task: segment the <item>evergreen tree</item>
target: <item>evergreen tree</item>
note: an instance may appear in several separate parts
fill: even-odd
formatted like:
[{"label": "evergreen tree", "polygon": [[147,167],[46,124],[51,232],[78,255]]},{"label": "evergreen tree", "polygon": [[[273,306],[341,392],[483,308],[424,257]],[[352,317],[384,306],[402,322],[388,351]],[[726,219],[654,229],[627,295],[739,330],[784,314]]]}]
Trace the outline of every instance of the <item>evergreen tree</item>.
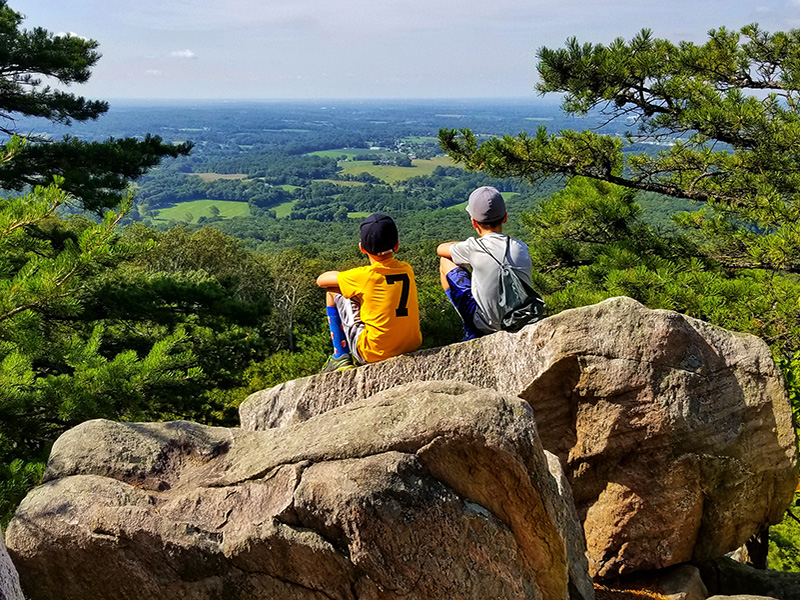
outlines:
[{"label": "evergreen tree", "polygon": [[546,296],[549,309],[554,311],[594,303],[609,297],[623,295],[635,298],[649,307],[676,310],[728,328],[758,335],[772,345],[779,361],[789,361],[800,345],[800,326],[796,319],[796,309],[800,300],[800,286],[795,276],[764,269],[729,269],[705,253],[695,237],[680,231],[657,229],[645,223],[634,190],[594,179],[575,177],[565,188],[521,217],[529,232],[529,245],[537,274],[536,285]]},{"label": "evergreen tree", "polygon": [[[619,38],[607,46],[568,41],[565,49],[539,49],[539,91],[564,93],[563,110],[572,115],[600,109],[611,120],[628,119],[639,129],[625,139],[590,131],[563,131],[553,135],[541,127],[535,135],[504,136],[479,145],[471,131],[441,130],[440,143],[452,158],[497,177],[518,176],[535,182],[552,175],[589,177],[634,189],[702,202],[703,209],[684,217],[681,224],[702,234],[704,252],[729,269],[755,268],[781,272],[800,272],[800,113],[800,31],[769,34],[750,24],[737,33],[722,28],[711,31],[704,45],[655,39],[647,29],[627,43]],[[644,140],[669,148],[656,153],[625,153],[626,144]]]},{"label": "evergreen tree", "polygon": [[[6,0],[0,0],[0,116],[2,120],[0,131],[10,136],[16,132],[15,121],[21,116],[41,117],[62,124],[96,119],[108,110],[107,102],[89,100],[42,84],[42,77],[51,78],[64,85],[86,82],[100,57],[96,41],[70,35],[57,35],[39,27],[29,30],[21,29],[23,16],[8,6]],[[104,142],[87,142],[68,136],[59,141],[31,138],[14,160],[0,165],[0,187],[11,190],[21,190],[24,186],[47,185],[55,175],[62,177],[60,188],[73,196],[87,209],[101,212],[118,204],[130,180],[140,176],[166,156],[175,157],[189,152],[191,144],[173,145],[163,143],[160,137],[147,135],[142,141],[134,138],[110,139]]]},{"label": "evergreen tree", "polygon": [[[78,235],[60,237],[52,233],[62,221],[56,215],[59,208],[72,199],[56,182],[46,187],[37,186],[30,194],[8,199],[0,207],[0,517],[5,517],[41,473],[41,460],[58,434],[89,418],[137,419],[157,416],[159,408],[150,402],[156,391],[175,386],[199,374],[192,355],[181,347],[187,334],[179,329],[150,346],[143,354],[128,350],[109,356],[101,352],[105,329],[100,323],[83,333],[70,323],[81,310],[80,296],[86,278],[110,260],[133,250],[116,243],[114,231],[123,213],[108,212],[101,223],[85,222]],[[0,161],[13,161],[20,148],[15,137]]]}]

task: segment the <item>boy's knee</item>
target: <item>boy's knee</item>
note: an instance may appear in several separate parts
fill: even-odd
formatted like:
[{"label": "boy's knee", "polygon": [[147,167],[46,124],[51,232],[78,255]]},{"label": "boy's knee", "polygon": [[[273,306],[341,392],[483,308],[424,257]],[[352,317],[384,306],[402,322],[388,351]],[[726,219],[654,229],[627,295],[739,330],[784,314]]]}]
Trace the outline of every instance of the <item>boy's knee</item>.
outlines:
[{"label": "boy's knee", "polygon": [[440,269],[439,267],[440,274],[445,275],[458,266],[451,260],[447,258],[440,257]]},{"label": "boy's knee", "polygon": [[441,256],[439,268],[440,282],[442,287],[445,291],[449,289],[450,285],[447,279],[447,274],[452,270],[457,267],[452,261]]}]

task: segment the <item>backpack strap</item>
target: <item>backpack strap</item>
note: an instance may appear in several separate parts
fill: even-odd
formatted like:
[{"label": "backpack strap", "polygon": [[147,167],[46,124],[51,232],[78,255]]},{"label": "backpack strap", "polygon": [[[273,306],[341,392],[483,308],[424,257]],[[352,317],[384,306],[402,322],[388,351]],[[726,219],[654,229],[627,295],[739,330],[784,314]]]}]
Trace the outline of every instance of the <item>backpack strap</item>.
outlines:
[{"label": "backpack strap", "polygon": [[503,259],[503,262],[501,262],[490,252],[488,250],[482,241],[481,238],[477,238],[476,241],[482,250],[494,259],[501,267],[505,264],[509,264],[510,266],[510,261],[508,259],[508,255],[510,247],[510,240],[509,236],[505,236],[506,238],[506,246]]}]

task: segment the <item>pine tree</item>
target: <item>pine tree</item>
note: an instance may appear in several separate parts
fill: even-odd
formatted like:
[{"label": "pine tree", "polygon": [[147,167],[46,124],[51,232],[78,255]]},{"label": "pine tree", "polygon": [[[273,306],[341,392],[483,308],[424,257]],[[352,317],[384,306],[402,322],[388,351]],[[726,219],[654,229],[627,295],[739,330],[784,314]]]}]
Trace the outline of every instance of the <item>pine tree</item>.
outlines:
[{"label": "pine tree", "polygon": [[[163,338],[141,355],[131,349],[112,355],[101,351],[105,327],[96,324],[85,336],[70,320],[81,311],[81,293],[87,276],[103,268],[107,261],[135,250],[115,242],[115,228],[124,213],[108,212],[100,223],[86,223],[79,235],[57,241],[43,230],[59,222],[58,209],[72,199],[56,182],[46,187],[38,186],[29,194],[7,199],[0,207],[0,520],[9,516],[4,512],[12,509],[41,473],[40,463],[55,438],[68,428],[90,418],[133,419],[152,418],[160,414],[151,401],[154,391],[176,385],[199,375],[193,355],[182,347],[186,334],[181,328]],[[15,161],[21,150],[18,138],[13,138],[0,159],[3,163]]]},{"label": "pine tree", "polygon": [[[683,217],[682,225],[702,235],[704,252],[732,270],[753,268],[785,273],[800,272],[800,68],[800,30],[769,34],[750,24],[737,33],[723,28],[711,31],[705,45],[656,39],[646,29],[627,43],[620,38],[608,45],[581,44],[572,38],[563,49],[539,49],[540,93],[564,93],[563,110],[572,115],[600,109],[609,120],[629,119],[638,127],[626,140],[592,131],[563,131],[553,135],[540,127],[535,135],[504,136],[479,144],[471,131],[441,130],[441,144],[455,160],[498,177],[516,176],[535,181],[552,176],[582,176],[630,188],[700,202],[704,209]],[[625,152],[627,144],[644,139],[670,146],[657,154]]]},{"label": "pine tree", "polygon": [[[64,85],[86,83],[100,56],[97,42],[72,35],[54,34],[40,27],[29,30],[21,29],[23,16],[8,6],[5,0],[0,1],[0,131],[10,136],[16,133],[15,121],[21,116],[41,117],[62,124],[96,119],[109,110],[106,102],[92,100],[43,85],[43,78],[53,79]],[[105,208],[113,208],[120,202],[130,179],[135,179],[160,162],[163,157],[185,155],[191,150],[191,144],[172,145],[163,143],[160,137],[147,135],[142,141],[134,138],[110,139],[104,142],[87,142],[68,136],[59,141],[30,137],[15,159],[0,165],[0,187],[10,190],[22,190],[24,186],[49,185],[55,175],[62,177],[60,188],[75,197],[85,208],[100,212]]]}]

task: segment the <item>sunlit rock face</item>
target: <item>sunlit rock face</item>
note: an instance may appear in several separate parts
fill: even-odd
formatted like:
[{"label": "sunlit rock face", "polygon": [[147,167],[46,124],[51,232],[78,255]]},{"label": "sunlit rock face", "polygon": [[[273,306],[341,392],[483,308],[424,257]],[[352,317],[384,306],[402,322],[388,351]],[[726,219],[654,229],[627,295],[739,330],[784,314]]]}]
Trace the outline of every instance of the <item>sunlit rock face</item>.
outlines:
[{"label": "sunlit rock face", "polygon": [[260,431],[206,427],[188,422],[138,424],[89,421],[63,435],[54,446],[43,484],[27,496],[10,525],[8,538],[27,593],[33,599],[299,599],[473,599],[592,600],[582,531],[559,460],[543,452],[529,404],[518,398],[459,382],[425,382],[397,387],[290,427]]},{"label": "sunlit rock face", "polygon": [[407,381],[452,378],[523,398],[532,406],[543,447],[559,456],[573,490],[575,502],[585,530],[591,575],[602,578],[720,556],[740,546],[763,523],[779,521],[796,487],[796,445],[789,404],[782,378],[765,343],[753,336],[730,332],[672,311],[650,310],[629,298],[613,298],[596,305],[565,311],[532,325],[515,334],[500,332],[480,339],[399,357],[353,370],[295,380],[250,396],[240,408],[242,427],[255,430],[286,426]]}]

